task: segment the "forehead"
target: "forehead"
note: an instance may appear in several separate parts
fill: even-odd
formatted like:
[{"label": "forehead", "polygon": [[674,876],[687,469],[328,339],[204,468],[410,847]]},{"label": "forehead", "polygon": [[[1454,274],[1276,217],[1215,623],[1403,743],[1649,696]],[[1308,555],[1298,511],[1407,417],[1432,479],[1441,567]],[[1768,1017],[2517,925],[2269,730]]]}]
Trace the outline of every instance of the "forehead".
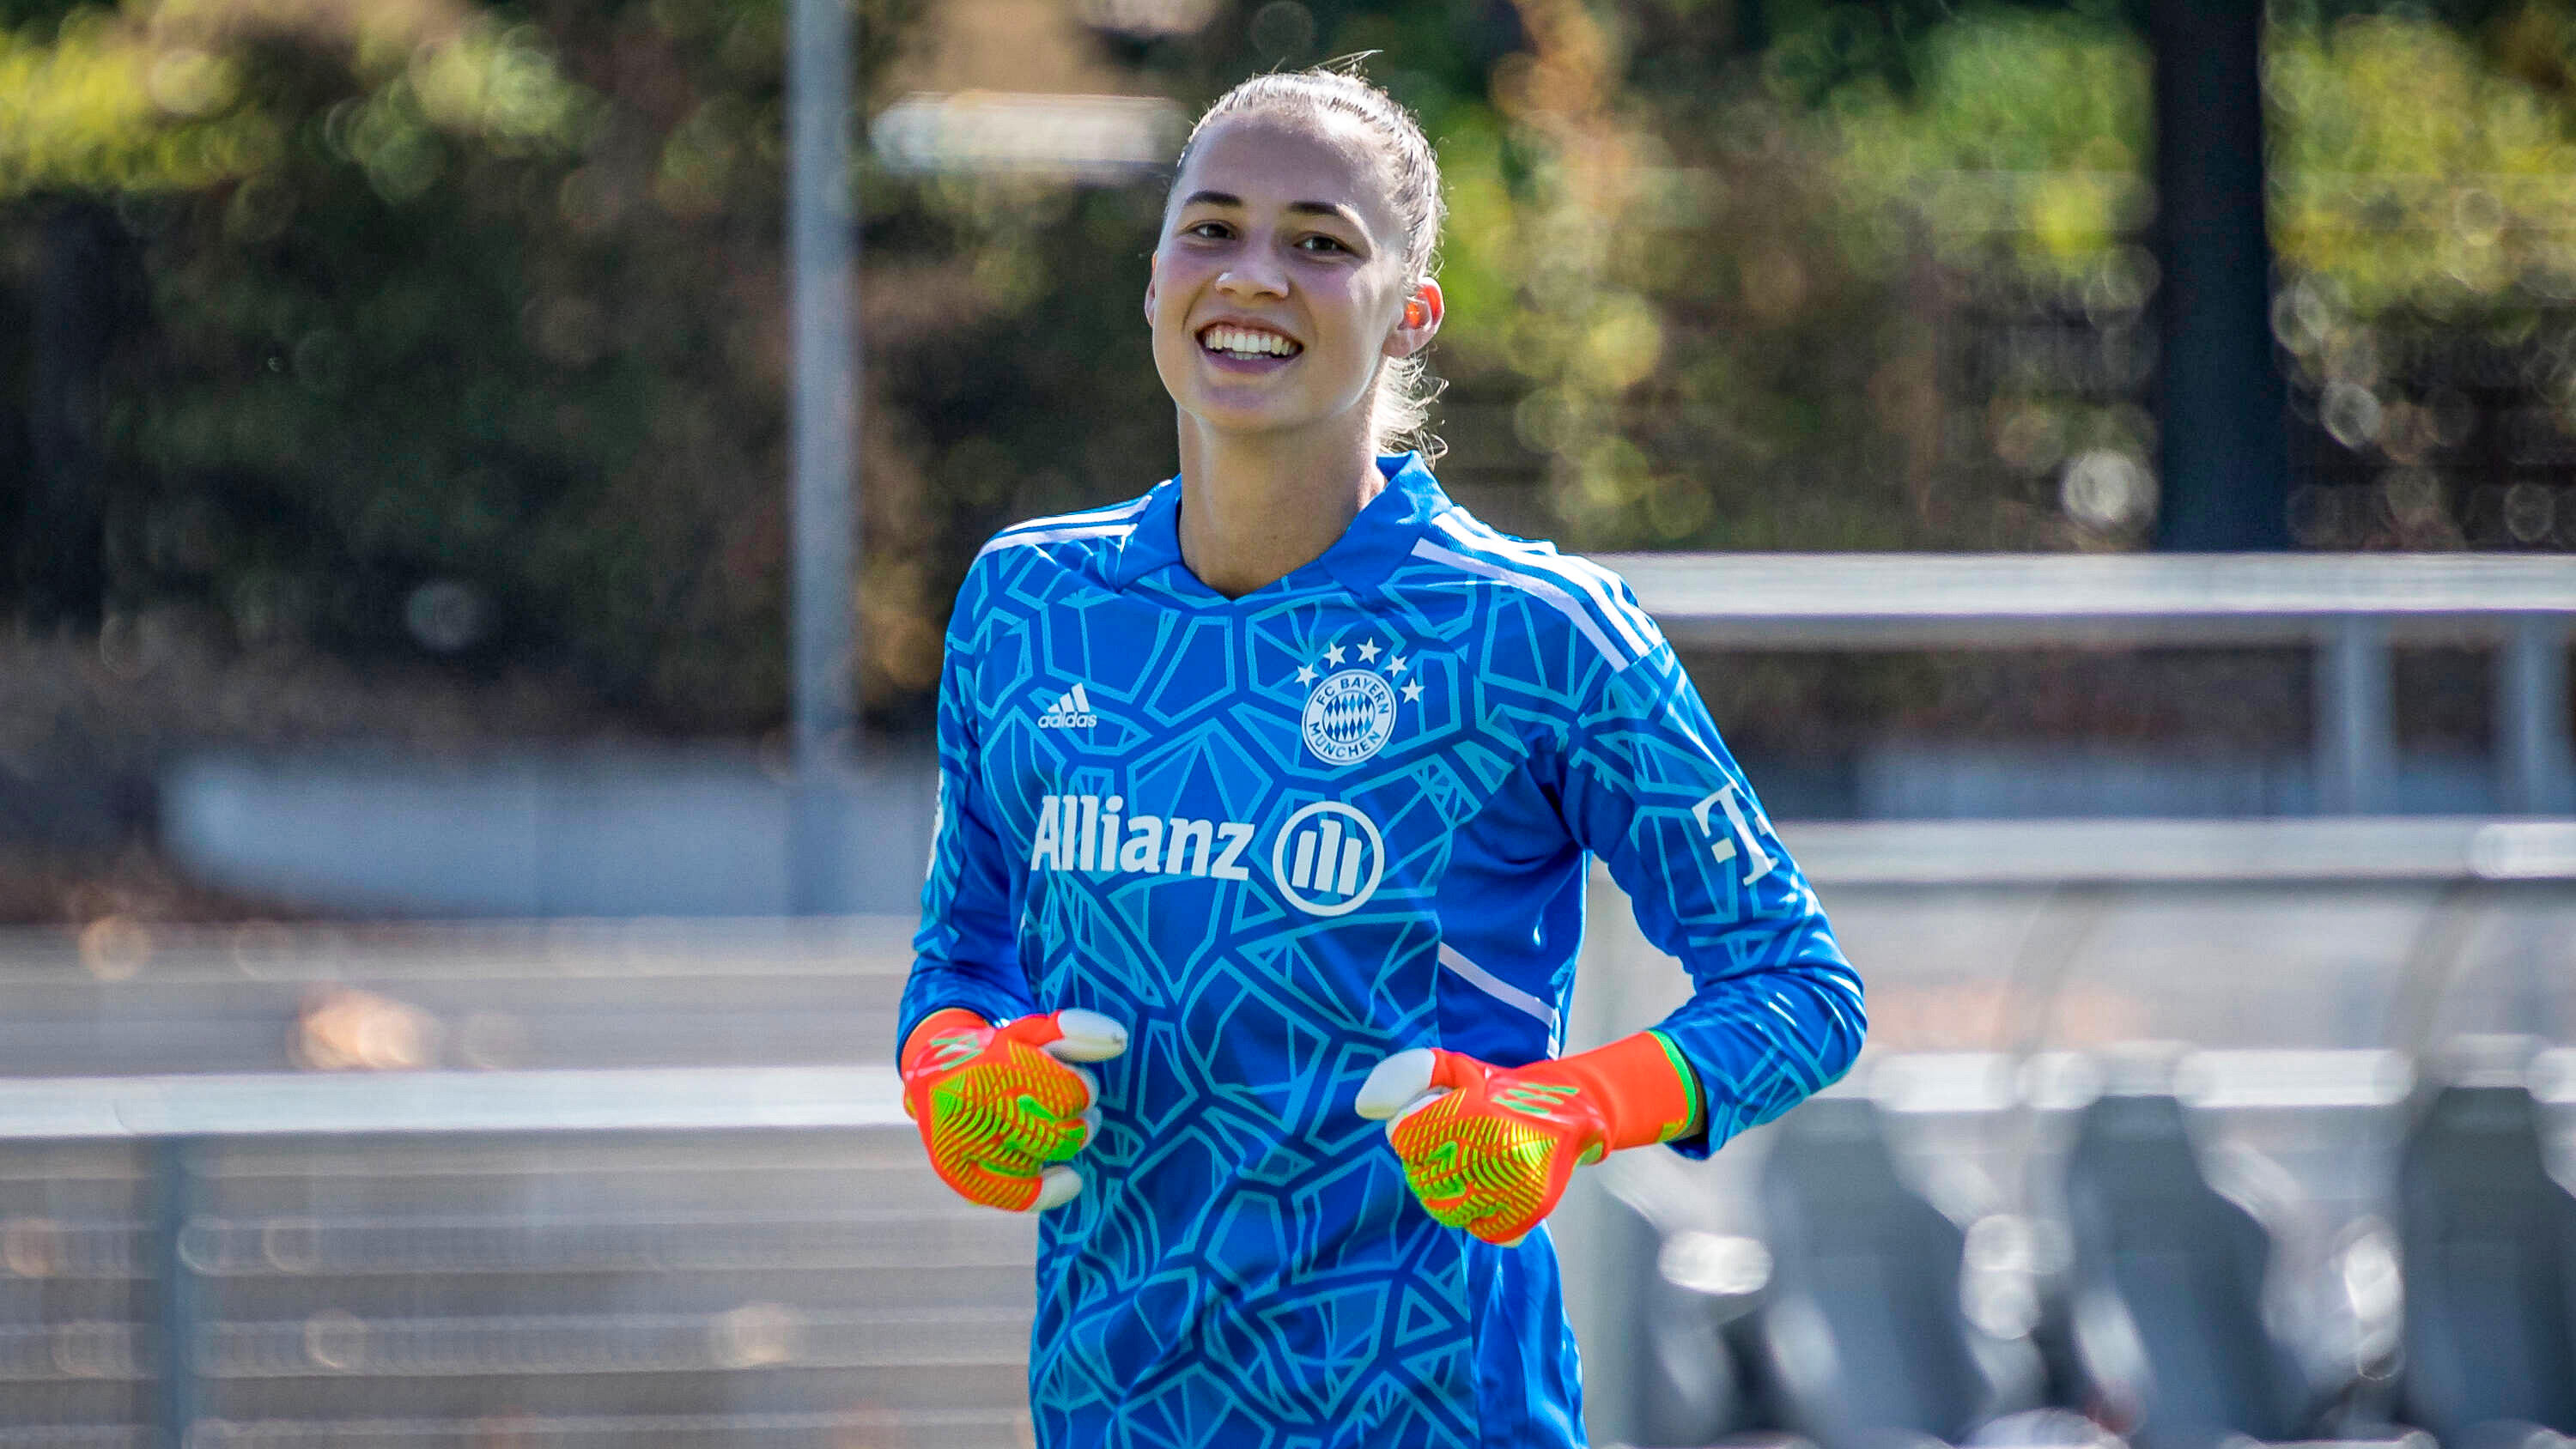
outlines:
[{"label": "forehead", "polygon": [[1253,207],[1319,202],[1352,208],[1375,234],[1394,236],[1402,227],[1393,202],[1391,169],[1364,123],[1341,115],[1255,113],[1219,118],[1201,132],[1171,193],[1175,201],[1205,190],[1237,196]]}]

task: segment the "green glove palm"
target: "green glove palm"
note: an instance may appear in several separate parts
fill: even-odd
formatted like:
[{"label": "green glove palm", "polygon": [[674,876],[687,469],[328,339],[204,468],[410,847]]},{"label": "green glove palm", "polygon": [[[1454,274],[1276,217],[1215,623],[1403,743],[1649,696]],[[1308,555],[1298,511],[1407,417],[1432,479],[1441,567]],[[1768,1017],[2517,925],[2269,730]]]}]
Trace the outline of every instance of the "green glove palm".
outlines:
[{"label": "green glove palm", "polygon": [[1078,1009],[1020,1018],[997,1028],[969,1011],[951,1008],[926,1017],[910,1034],[901,1057],[904,1106],[916,1122],[934,1169],[950,1187],[971,1201],[1009,1211],[1041,1210],[1067,1201],[1081,1191],[1081,1175],[1063,1164],[1088,1144],[1097,1128],[1096,1085],[1090,1074],[1066,1063],[1111,1059],[1125,1049],[1127,1031],[1103,1015]]}]

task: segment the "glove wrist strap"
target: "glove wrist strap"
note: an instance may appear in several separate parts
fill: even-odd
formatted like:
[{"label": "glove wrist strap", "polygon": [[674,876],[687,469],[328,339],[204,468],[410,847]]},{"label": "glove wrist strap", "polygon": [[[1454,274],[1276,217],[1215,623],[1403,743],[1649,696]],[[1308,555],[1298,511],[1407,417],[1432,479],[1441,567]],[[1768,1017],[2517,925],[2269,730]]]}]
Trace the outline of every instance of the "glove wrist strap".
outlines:
[{"label": "glove wrist strap", "polygon": [[1555,1070],[1575,1082],[1601,1113],[1607,1130],[1606,1147],[1613,1151],[1671,1140],[1694,1130],[1700,1119],[1700,1094],[1696,1077],[1677,1050],[1661,1033],[1649,1030],[1552,1063]]}]

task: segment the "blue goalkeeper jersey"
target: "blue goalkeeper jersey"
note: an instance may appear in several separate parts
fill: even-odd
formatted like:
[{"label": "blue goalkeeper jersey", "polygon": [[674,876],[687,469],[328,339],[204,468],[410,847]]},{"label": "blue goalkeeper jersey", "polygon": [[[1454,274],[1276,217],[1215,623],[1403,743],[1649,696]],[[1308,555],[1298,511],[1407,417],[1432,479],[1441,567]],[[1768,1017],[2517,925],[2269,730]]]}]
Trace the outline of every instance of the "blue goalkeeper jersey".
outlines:
[{"label": "blue goalkeeper jersey", "polygon": [[1583,1442],[1576,1358],[1545,1233],[1506,1250],[1435,1222],[1413,1198],[1381,1127],[1353,1110],[1361,1080],[1388,1053],[1428,1045],[1516,1066],[1557,1053],[1583,926],[1587,860],[1597,853],[1632,900],[1646,938],[1685,963],[1696,992],[1660,1026],[1697,1074],[1706,1128],[1672,1146],[1697,1157],[1836,1079],[1857,1053],[1864,1027],[1860,983],[1661,634],[1614,574],[1478,523],[1410,455],[1379,460],[1389,485],[1317,561],[1238,599],[1212,592],[1182,563],[1177,479],[1132,502],[1005,529],[974,561],[953,614],[939,700],[941,815],[899,1033],[938,1008],[965,1007],[991,1020],[1079,1006],[1127,1024],[1129,1050],[1099,1065],[1101,1131],[1076,1162],[1084,1192],[1041,1216],[1030,1406],[1041,1445],[1151,1449],[1574,1445]]}]

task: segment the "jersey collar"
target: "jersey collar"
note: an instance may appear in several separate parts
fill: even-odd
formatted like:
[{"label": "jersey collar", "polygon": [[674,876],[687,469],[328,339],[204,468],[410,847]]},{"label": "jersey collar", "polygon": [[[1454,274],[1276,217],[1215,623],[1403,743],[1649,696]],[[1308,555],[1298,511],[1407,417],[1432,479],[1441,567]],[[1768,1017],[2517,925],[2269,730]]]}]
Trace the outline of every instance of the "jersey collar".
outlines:
[{"label": "jersey collar", "polygon": [[[1375,461],[1387,485],[1353,520],[1345,532],[1309,569],[1322,568],[1345,587],[1361,592],[1382,583],[1406,557],[1432,520],[1453,506],[1418,452],[1378,456]],[[1176,476],[1153,489],[1147,508],[1125,541],[1110,572],[1110,584],[1122,590],[1158,568],[1184,566],[1176,529],[1182,495],[1182,480]]]}]

